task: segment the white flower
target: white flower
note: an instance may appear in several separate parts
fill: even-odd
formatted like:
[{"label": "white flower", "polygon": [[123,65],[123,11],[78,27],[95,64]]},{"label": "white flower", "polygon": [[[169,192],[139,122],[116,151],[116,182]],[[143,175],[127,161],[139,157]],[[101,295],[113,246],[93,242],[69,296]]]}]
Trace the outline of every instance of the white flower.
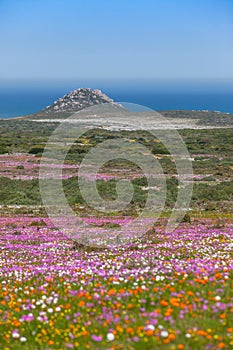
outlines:
[{"label": "white flower", "polygon": [[185,335],[186,338],[191,338],[191,334],[187,333]]},{"label": "white flower", "polygon": [[113,333],[108,333],[107,335],[107,339],[108,341],[112,341],[116,338],[115,337]]},{"label": "white flower", "polygon": [[167,337],[168,336],[168,332],[165,330],[164,329],[161,333],[162,338],[163,337]]},{"label": "white flower", "polygon": [[57,312],[61,311],[61,308],[59,306],[55,308],[56,313]]},{"label": "white flower", "polygon": [[155,329],[154,325],[150,324],[146,326],[147,331],[148,330],[150,330],[154,331]]},{"label": "white flower", "polygon": [[51,308],[49,308],[48,311],[49,313],[53,313],[53,309]]},{"label": "white flower", "polygon": [[215,299],[216,301],[220,301],[221,300],[221,296],[216,296]]},{"label": "white flower", "polygon": [[12,333],[12,337],[15,338],[19,338],[20,336],[18,332],[14,331]]},{"label": "white flower", "polygon": [[22,342],[26,342],[28,340],[24,337],[21,337],[20,340]]}]

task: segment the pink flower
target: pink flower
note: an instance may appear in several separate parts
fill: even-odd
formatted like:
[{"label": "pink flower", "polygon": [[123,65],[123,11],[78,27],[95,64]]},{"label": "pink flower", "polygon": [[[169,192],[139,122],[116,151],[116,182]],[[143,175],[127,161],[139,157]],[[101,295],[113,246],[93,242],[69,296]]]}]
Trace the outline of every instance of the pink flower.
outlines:
[{"label": "pink flower", "polygon": [[92,335],[91,339],[92,337],[92,341],[93,340],[97,342],[103,341],[102,340],[102,336],[94,335]]}]

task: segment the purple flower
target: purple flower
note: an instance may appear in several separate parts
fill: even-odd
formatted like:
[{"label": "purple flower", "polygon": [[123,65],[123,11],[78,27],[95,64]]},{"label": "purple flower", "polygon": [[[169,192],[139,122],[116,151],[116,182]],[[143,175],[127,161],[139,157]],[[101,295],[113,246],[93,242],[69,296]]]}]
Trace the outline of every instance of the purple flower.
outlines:
[{"label": "purple flower", "polygon": [[134,335],[133,340],[134,342],[138,342],[139,341],[139,337],[135,336]]},{"label": "purple flower", "polygon": [[93,340],[97,342],[103,341],[102,340],[102,336],[94,335],[92,335],[91,339],[92,337],[92,341]]}]

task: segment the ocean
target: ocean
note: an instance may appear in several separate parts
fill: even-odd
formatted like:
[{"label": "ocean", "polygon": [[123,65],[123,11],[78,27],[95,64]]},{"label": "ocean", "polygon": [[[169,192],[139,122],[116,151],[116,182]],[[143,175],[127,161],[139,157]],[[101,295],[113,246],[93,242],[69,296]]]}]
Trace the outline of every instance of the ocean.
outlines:
[{"label": "ocean", "polygon": [[[207,110],[233,113],[233,90],[232,86],[224,89],[216,87],[208,89],[206,88],[201,91],[197,89],[187,88],[187,89],[174,86],[167,88],[163,86],[160,90],[158,85],[154,85],[138,84],[136,89],[133,85],[128,85],[114,84],[103,86],[94,85],[89,87],[102,89],[101,90],[117,102],[128,102],[138,104],[156,110]],[[67,84],[63,86],[24,86],[5,87],[0,85],[0,118],[10,118],[35,113],[49,105],[58,98],[63,96],[76,88],[84,86],[82,85]]]}]

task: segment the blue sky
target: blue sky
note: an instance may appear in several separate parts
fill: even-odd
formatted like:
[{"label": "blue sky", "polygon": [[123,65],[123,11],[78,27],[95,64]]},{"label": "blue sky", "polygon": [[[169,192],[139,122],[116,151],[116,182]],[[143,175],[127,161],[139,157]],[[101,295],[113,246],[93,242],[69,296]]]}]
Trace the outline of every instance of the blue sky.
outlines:
[{"label": "blue sky", "polygon": [[1,45],[0,60],[0,80],[105,79],[109,80],[124,79],[154,79],[167,80],[186,79],[222,79],[233,78],[233,0],[116,0],[0,0],[0,41]]}]

